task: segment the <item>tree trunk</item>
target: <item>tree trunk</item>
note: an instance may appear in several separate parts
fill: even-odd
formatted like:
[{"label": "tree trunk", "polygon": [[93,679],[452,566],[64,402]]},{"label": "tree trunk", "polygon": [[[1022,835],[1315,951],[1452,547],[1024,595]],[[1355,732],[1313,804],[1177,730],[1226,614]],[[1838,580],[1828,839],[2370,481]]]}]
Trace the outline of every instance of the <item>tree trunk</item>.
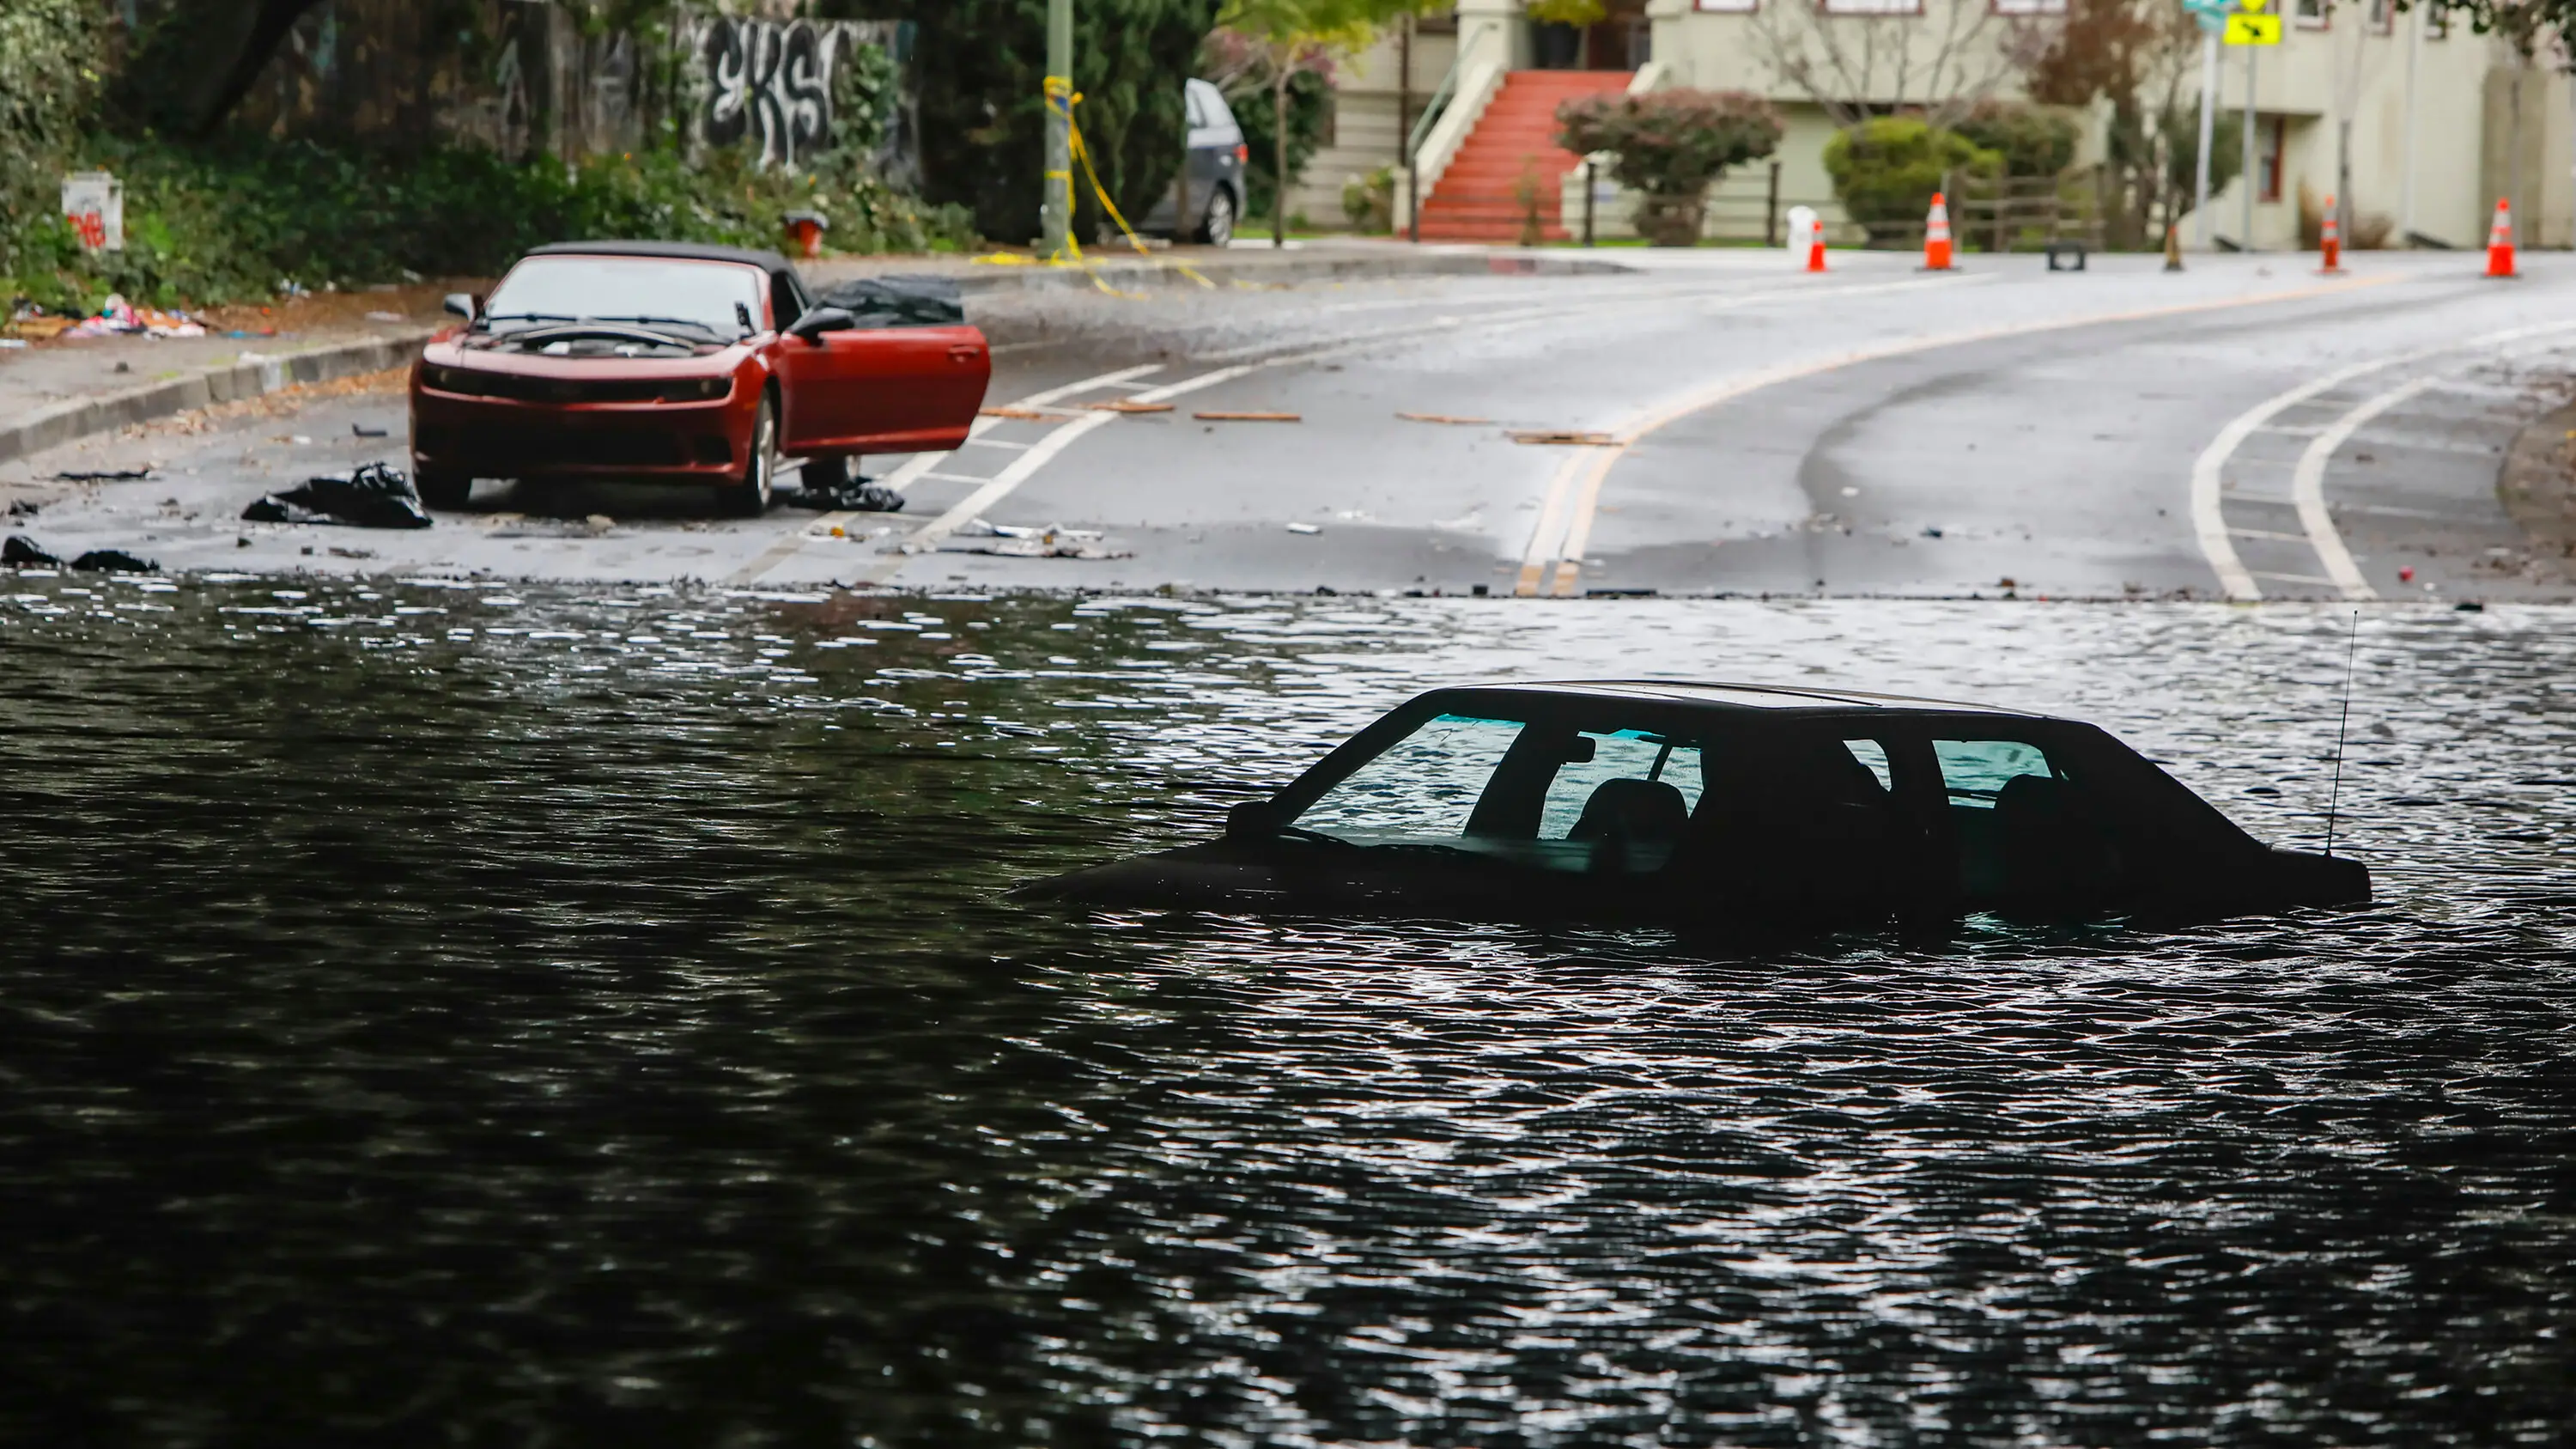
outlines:
[{"label": "tree trunk", "polygon": [[206,0],[199,4],[173,7],[167,18],[152,27],[123,72],[118,97],[122,110],[166,132],[195,138],[211,133],[245,94],[294,24],[318,0]]},{"label": "tree trunk", "polygon": [[1274,171],[1273,248],[1284,247],[1286,219],[1285,195],[1288,184],[1287,86],[1290,74],[1288,58],[1284,56],[1274,78]]}]

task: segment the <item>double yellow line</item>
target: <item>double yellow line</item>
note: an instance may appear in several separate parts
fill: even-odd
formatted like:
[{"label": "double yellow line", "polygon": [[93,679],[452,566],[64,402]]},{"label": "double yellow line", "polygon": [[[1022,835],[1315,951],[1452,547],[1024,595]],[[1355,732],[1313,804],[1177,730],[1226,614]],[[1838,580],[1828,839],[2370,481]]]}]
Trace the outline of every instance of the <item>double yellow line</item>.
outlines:
[{"label": "double yellow line", "polygon": [[1654,407],[1612,431],[1613,442],[1568,459],[1552,479],[1522,559],[1514,591],[1516,597],[1574,597],[1578,592],[1583,559],[1604,485],[1613,467],[1640,441],[1679,419],[1779,384],[1869,362],[2013,337],[2326,296],[2401,280],[2397,275],[2383,275],[2235,297],[2005,325],[1893,341],[1808,361],[1786,364],[1713,382]]}]

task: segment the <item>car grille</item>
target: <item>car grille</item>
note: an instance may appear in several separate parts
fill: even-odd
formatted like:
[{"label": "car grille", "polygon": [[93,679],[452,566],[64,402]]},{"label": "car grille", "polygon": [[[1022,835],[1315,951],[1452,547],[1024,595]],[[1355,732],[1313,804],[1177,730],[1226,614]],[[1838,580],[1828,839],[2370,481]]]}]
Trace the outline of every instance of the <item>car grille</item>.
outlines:
[{"label": "car grille", "polygon": [[424,385],[441,392],[540,403],[648,403],[664,400],[673,389],[697,380],[587,379],[548,377],[440,366],[429,371],[423,378]]},{"label": "car grille", "polygon": [[[463,452],[474,459],[538,470],[569,466],[622,467],[664,467],[691,464],[692,439],[681,434],[603,430],[597,432],[528,428],[453,428],[426,429],[422,447],[434,456],[451,457]],[[719,451],[729,452],[720,438],[714,440]]]}]

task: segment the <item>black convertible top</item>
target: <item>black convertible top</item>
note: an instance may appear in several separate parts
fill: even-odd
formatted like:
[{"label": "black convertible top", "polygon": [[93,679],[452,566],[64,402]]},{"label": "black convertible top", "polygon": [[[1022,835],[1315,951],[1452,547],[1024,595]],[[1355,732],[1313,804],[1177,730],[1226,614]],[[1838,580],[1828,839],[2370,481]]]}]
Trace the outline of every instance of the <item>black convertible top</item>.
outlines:
[{"label": "black convertible top", "polygon": [[1776,686],[1740,682],[1632,679],[1511,682],[1449,686],[1429,693],[1442,694],[1459,691],[1493,694],[1528,694],[1567,697],[1624,697],[1728,710],[1868,709],[1982,713],[2035,719],[2048,717],[1989,704],[1821,687]]},{"label": "black convertible top", "polygon": [[797,276],[791,262],[778,252],[698,243],[620,240],[550,243],[532,249],[527,255],[582,255],[639,257],[724,262],[756,266],[775,276]]}]

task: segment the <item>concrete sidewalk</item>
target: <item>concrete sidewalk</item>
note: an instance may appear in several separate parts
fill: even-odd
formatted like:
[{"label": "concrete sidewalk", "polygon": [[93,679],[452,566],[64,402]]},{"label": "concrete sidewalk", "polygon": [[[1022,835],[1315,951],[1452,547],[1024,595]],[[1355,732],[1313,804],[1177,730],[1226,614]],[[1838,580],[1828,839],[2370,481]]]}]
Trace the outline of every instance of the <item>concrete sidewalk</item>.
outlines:
[{"label": "concrete sidewalk", "polygon": [[407,364],[434,328],[404,321],[320,330],[292,336],[175,338],[113,337],[54,342],[0,352],[0,462],[11,461],[87,436],[214,404]]},{"label": "concrete sidewalk", "polygon": [[1284,248],[1255,245],[1173,248],[1140,257],[1123,244],[1085,248],[1083,266],[1060,266],[1039,262],[1002,263],[956,255],[889,257],[837,257],[797,263],[808,280],[824,285],[848,278],[896,273],[952,275],[969,295],[1064,289],[1090,290],[1101,283],[1120,289],[1199,286],[1191,270],[1216,287],[1267,287],[1312,282],[1497,275],[1608,275],[1638,269],[1609,255],[1564,250],[1408,244],[1385,239],[1295,242]]}]

